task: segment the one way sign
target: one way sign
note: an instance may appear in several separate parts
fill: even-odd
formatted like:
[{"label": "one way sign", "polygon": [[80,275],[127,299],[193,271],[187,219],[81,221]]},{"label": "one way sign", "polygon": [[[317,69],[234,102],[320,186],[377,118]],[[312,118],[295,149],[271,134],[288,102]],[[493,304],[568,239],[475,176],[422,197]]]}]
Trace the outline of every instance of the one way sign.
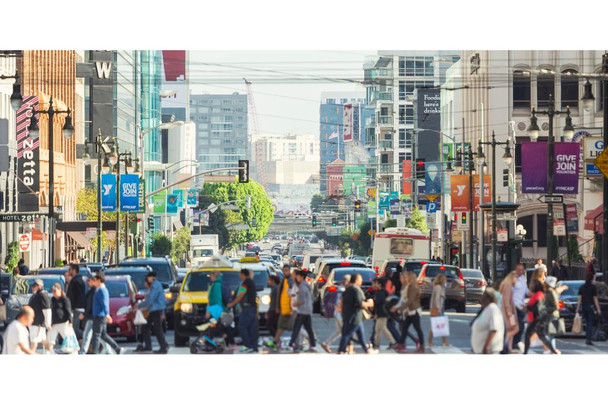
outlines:
[{"label": "one way sign", "polygon": [[559,204],[563,203],[563,195],[543,195],[538,198],[538,199],[541,203],[552,204]]}]

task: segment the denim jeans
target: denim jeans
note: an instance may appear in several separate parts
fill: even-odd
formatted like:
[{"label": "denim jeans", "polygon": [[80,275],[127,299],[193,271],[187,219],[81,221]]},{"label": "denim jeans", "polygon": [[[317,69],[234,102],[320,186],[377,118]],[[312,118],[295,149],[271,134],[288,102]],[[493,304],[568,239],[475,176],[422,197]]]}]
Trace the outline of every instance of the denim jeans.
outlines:
[{"label": "denim jeans", "polygon": [[397,323],[394,319],[391,319],[387,320],[387,327],[394,339],[396,341],[400,339],[400,333],[397,327]]},{"label": "denim jeans", "polygon": [[256,312],[256,308],[253,306],[245,306],[242,310],[239,320],[238,325],[239,333],[242,339],[243,345],[248,348],[252,349],[257,352],[258,350],[258,321]]},{"label": "denim jeans", "polygon": [[109,345],[116,353],[119,353],[121,348],[107,333],[107,321],[105,317],[93,317],[93,335],[91,344],[92,348],[94,354],[98,354],[100,342],[103,341]]},{"label": "denim jeans", "polygon": [[295,321],[294,328],[291,335],[290,346],[294,345],[298,335],[303,326],[308,336],[311,347],[315,347],[316,344],[314,332],[312,328],[312,320],[311,315],[306,315],[298,314]]},{"label": "denim jeans", "polygon": [[513,344],[514,346],[521,341],[522,337],[524,333],[524,323],[526,315],[526,314],[523,310],[517,309],[516,308],[519,331],[515,335],[513,339]]},{"label": "denim jeans", "polygon": [[593,331],[594,320],[595,314],[593,309],[589,309],[587,310],[583,310],[583,318],[585,325],[585,331],[586,339],[587,341],[591,341],[591,339]]},{"label": "denim jeans", "polygon": [[339,353],[343,353],[346,351],[346,347],[349,342],[353,337],[356,333],[360,344],[364,351],[368,351],[367,343],[364,336],[364,332],[363,323],[355,325],[349,324],[343,324],[342,335],[338,350]]},{"label": "denim jeans", "polygon": [[[84,329],[82,337],[82,343],[81,348],[79,354],[86,354],[90,345],[93,334],[93,320],[86,320]],[[109,345],[102,340],[101,344],[103,348],[102,353],[107,354],[112,354],[113,350],[109,346]]]}]

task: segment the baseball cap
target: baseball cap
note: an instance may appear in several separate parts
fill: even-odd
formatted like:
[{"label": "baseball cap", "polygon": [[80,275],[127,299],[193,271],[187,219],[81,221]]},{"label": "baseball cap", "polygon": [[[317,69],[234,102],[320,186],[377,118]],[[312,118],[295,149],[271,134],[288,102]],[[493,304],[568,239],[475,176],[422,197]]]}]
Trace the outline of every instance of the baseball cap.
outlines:
[{"label": "baseball cap", "polygon": [[44,287],[44,283],[42,279],[35,279],[34,282],[34,284],[40,287]]}]

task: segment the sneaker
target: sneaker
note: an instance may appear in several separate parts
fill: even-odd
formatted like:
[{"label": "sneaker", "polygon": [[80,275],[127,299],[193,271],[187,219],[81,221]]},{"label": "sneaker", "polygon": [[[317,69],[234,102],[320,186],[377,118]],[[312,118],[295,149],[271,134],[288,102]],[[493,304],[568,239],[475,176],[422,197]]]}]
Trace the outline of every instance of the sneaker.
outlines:
[{"label": "sneaker", "polygon": [[264,343],[264,347],[265,346],[273,350],[277,350],[277,344],[273,341],[272,340]]},{"label": "sneaker", "polygon": [[521,341],[517,343],[517,346],[519,350],[519,352],[523,354],[525,350],[525,345]]},{"label": "sneaker", "polygon": [[552,351],[550,350],[546,350],[542,353],[545,354],[552,354]]},{"label": "sneaker", "polygon": [[312,353],[316,353],[317,352],[317,348],[314,346],[312,347],[310,347],[306,352]]},{"label": "sneaker", "polygon": [[122,347],[120,347],[117,353],[118,355],[122,355],[122,354],[126,353],[126,348]]},{"label": "sneaker", "polygon": [[237,353],[242,354],[249,354],[254,352],[254,350],[250,348],[243,346],[241,346],[237,352]]},{"label": "sneaker", "polygon": [[390,350],[395,349],[396,343],[391,343],[393,344],[389,344],[389,346],[385,349]]},{"label": "sneaker", "polygon": [[152,350],[152,348],[147,348],[143,346],[139,345],[134,351],[135,352],[151,352]]},{"label": "sneaker", "polygon": [[590,345],[592,346],[594,345],[592,341],[590,340],[586,340],[586,345]]},{"label": "sneaker", "polygon": [[332,351],[328,344],[326,343],[321,343],[320,345],[326,352],[331,354],[332,352]]},{"label": "sneaker", "polygon": [[397,344],[392,348],[397,352],[407,352],[407,351],[406,347],[402,344]]},{"label": "sneaker", "polygon": [[424,345],[420,346],[416,348],[416,353],[425,353],[425,349]]},{"label": "sneaker", "polygon": [[379,354],[379,350],[373,348],[366,350],[366,354],[375,355],[375,354]]},{"label": "sneaker", "polygon": [[421,342],[417,339],[415,339],[415,346],[418,347],[419,347],[420,343]]}]

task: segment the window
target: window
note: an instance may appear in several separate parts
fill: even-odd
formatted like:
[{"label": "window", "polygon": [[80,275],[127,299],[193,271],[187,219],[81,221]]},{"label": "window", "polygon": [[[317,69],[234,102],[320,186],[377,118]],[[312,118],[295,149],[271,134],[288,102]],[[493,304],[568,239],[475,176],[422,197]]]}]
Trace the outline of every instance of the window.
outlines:
[{"label": "window", "polygon": [[388,162],[388,156],[389,158],[388,154],[381,154],[381,163],[383,164],[387,164]]},{"label": "window", "polygon": [[201,115],[197,117],[200,119],[198,120],[203,121],[208,121],[208,116],[202,115]]},{"label": "window", "polygon": [[399,84],[399,100],[405,100],[406,98],[406,82],[400,81]]},{"label": "window", "polygon": [[405,148],[406,146],[406,130],[404,129],[399,129],[399,142],[398,147],[401,148]]},{"label": "window", "polygon": [[399,124],[405,124],[406,122],[406,106],[399,106]]},{"label": "window", "polygon": [[399,57],[399,76],[405,76],[406,74],[405,62],[405,58],[403,57]]},{"label": "window", "polygon": [[513,72],[513,108],[523,108],[530,109],[531,104],[530,97],[531,93],[530,88],[530,76],[529,72],[520,70]]},{"label": "window", "polygon": [[380,112],[380,116],[386,116],[390,115],[388,113],[388,107],[381,107]]},{"label": "window", "polygon": [[405,106],[406,110],[405,111],[405,124],[413,124],[414,122],[414,109],[412,105]]},{"label": "window", "polygon": [[578,108],[579,90],[579,82],[578,78],[577,71],[572,69],[568,69],[563,71],[561,77],[561,108],[566,108],[568,105],[572,108]]},{"label": "window", "polygon": [[537,104],[539,108],[547,108],[550,104],[550,98],[554,95],[555,83],[555,79],[553,74],[547,73],[540,73],[537,78]]}]

